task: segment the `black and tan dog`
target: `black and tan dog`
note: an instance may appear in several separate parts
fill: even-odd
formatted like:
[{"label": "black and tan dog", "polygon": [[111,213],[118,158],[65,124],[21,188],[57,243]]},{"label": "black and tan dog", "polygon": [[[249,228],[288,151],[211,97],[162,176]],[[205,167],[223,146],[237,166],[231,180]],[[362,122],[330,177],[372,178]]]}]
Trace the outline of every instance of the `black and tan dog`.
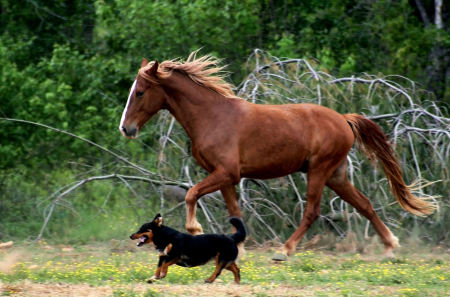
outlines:
[{"label": "black and tan dog", "polygon": [[215,270],[211,276],[204,281],[211,283],[218,277],[224,268],[233,272],[235,283],[240,283],[240,271],[235,261],[238,255],[238,249],[237,245],[245,240],[246,234],[245,228],[242,222],[239,218],[235,217],[230,218],[230,223],[236,228],[236,233],[229,236],[221,234],[205,234],[193,236],[189,234],[183,233],[169,227],[162,225],[163,219],[159,213],[152,221],[141,226],[139,230],[130,236],[131,239],[139,239],[138,246],[153,242],[160,255],[157,269],[154,276],[146,281],[150,283],[156,279],[165,278],[169,266],[174,264],[185,267],[192,267],[202,265],[215,258],[216,265]]}]

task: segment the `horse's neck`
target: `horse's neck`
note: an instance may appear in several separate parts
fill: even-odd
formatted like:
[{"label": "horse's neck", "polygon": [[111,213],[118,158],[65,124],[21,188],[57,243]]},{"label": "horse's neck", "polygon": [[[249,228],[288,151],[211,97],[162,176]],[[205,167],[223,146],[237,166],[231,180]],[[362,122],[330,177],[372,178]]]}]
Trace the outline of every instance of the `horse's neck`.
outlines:
[{"label": "horse's neck", "polygon": [[225,112],[223,103],[228,99],[219,94],[204,87],[198,85],[188,78],[180,74],[176,73],[164,81],[163,85],[168,95],[167,102],[167,108],[171,113],[183,127],[192,140],[193,139],[198,136],[200,131],[205,129],[211,121],[214,121],[219,109],[221,113]]}]

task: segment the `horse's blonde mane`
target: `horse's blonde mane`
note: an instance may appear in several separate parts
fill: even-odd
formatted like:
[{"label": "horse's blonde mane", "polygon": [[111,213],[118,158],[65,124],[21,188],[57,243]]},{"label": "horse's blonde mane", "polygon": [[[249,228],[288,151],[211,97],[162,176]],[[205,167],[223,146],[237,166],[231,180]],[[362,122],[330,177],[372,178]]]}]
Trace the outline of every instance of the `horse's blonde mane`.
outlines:
[{"label": "horse's blonde mane", "polygon": [[[163,78],[170,76],[173,70],[176,70],[186,74],[191,80],[200,85],[210,89],[228,98],[237,98],[232,90],[233,86],[224,80],[225,75],[223,73],[224,66],[219,66],[220,60],[210,55],[206,55],[199,58],[196,57],[198,50],[190,54],[186,61],[183,61],[179,59],[163,61],[158,65],[157,76]],[[154,65],[154,60],[145,66],[139,69],[138,75],[151,82],[156,84],[159,82],[145,72]]]}]

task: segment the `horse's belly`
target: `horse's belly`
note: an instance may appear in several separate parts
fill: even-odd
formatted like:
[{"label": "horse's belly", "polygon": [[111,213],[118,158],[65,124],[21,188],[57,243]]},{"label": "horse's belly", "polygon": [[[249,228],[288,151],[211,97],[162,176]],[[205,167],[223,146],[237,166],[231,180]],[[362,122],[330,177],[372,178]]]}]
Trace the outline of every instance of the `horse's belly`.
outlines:
[{"label": "horse's belly", "polygon": [[298,155],[291,158],[286,158],[285,154],[282,159],[281,157],[276,155],[271,157],[267,156],[261,159],[257,162],[252,162],[242,163],[240,169],[240,176],[249,178],[264,179],[274,178],[284,176],[296,172],[301,171],[306,172],[308,163],[304,157]]},{"label": "horse's belly", "polygon": [[259,179],[270,179],[280,177],[282,177],[293,173],[297,171],[274,171],[269,169],[265,171],[252,171],[246,172],[241,174],[241,178],[246,178]]}]

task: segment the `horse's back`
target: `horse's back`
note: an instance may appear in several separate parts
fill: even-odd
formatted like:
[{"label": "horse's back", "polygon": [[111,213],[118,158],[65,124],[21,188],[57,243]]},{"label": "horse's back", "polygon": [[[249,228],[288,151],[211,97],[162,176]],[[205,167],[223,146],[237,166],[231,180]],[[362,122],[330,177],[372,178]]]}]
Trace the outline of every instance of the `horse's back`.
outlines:
[{"label": "horse's back", "polygon": [[261,178],[268,178],[284,175],[301,170],[309,162],[315,158],[330,159],[344,159],[353,144],[354,138],[353,133],[344,116],[331,109],[322,106],[311,104],[259,105],[251,104],[245,118],[239,123],[241,132],[239,146],[242,176]]},{"label": "horse's back", "polygon": [[[308,142],[314,147],[323,145],[323,142],[334,141],[349,145],[353,145],[353,133],[349,125],[343,115],[329,108],[314,104],[294,104],[272,105],[262,105],[252,104],[250,110],[240,124],[245,132],[249,134],[257,134],[268,137],[265,139],[278,139],[281,141],[290,141],[301,142],[303,147],[306,147],[304,142]],[[312,145],[311,142],[319,142]]]}]

